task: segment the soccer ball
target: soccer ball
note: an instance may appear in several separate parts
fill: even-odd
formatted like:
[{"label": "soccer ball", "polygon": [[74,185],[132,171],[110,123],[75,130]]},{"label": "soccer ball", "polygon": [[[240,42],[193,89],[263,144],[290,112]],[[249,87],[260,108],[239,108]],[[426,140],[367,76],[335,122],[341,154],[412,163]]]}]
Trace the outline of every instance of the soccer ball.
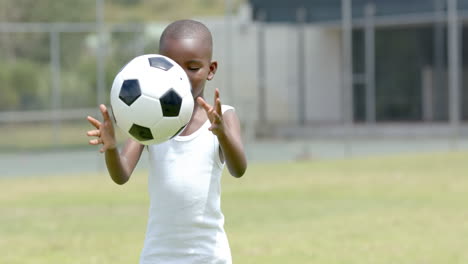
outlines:
[{"label": "soccer ball", "polygon": [[126,64],[114,78],[110,96],[111,107],[116,124],[129,136],[140,143],[145,145],[162,143],[179,134],[190,120],[193,111],[194,101],[191,92],[191,84],[184,70],[170,58],[155,54],[149,54],[136,57]]}]

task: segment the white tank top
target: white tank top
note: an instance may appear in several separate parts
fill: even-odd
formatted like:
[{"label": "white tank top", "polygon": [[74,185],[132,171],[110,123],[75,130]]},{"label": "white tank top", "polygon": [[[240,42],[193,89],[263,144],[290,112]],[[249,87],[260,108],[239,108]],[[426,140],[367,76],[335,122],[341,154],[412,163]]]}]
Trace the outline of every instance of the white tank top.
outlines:
[{"label": "white tank top", "polygon": [[[220,209],[221,177],[224,166],[219,157],[219,143],[217,137],[208,130],[211,124],[208,120],[197,131],[187,136],[177,136],[165,143],[148,146],[150,162],[149,187],[150,205],[146,236],[139,264],[228,264],[232,263],[229,245],[224,229],[224,217]],[[222,105],[223,113],[233,107]]]}]

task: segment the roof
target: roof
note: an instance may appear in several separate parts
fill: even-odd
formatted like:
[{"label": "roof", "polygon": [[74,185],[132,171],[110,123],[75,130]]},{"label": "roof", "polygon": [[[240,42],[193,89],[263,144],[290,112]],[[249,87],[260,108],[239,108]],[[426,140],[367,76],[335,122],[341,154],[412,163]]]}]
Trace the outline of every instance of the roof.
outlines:
[{"label": "roof", "polygon": [[[300,12],[305,12],[305,18],[304,22],[312,23],[337,22],[341,20],[341,0],[249,0],[252,7],[254,20],[262,20],[266,22],[287,22],[294,23],[300,20]],[[352,0],[352,8],[353,20],[359,20],[364,18],[364,12],[366,4],[373,3],[375,7],[375,15],[377,21],[380,18],[387,19],[394,16],[403,17],[429,17],[433,18],[436,11],[445,13],[447,0]],[[468,0],[458,0],[458,7],[464,14],[460,17],[467,18],[468,10]],[[263,18],[259,19],[262,15],[263,13]]]}]

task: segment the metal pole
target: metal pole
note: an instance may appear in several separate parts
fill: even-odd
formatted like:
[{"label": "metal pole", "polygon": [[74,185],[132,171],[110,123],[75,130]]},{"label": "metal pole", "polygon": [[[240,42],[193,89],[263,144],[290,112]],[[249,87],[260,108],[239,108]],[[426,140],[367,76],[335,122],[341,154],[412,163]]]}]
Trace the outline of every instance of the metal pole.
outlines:
[{"label": "metal pole", "polygon": [[[96,56],[97,62],[96,68],[97,80],[97,97],[96,95],[97,104],[105,104],[106,102],[105,90],[106,86],[105,74],[106,70],[105,57],[106,59],[105,51],[104,20],[104,0],[96,0],[96,28],[98,42],[97,47],[97,52]],[[105,169],[98,153],[96,151],[97,171],[101,171]]]},{"label": "metal pole", "polygon": [[421,71],[421,83],[422,101],[421,99],[422,105],[422,120],[425,122],[429,122],[433,120],[433,107],[432,107],[434,99],[433,91],[434,89],[433,81],[434,77],[433,68],[429,66],[424,66]]},{"label": "metal pole", "polygon": [[97,67],[96,71],[97,75],[97,105],[106,103],[105,86],[106,88],[105,73],[106,69],[105,68],[105,62],[106,54],[105,56],[104,22],[104,0],[96,0],[96,23],[98,40],[97,49]]},{"label": "metal pole", "polygon": [[446,86],[444,83],[444,71],[445,73],[444,64],[444,59],[446,50],[444,50],[445,41],[444,38],[444,27],[443,18],[445,17],[444,12],[444,4],[446,0],[434,0],[435,19],[436,19],[434,26],[434,59],[433,82],[432,91],[433,97],[431,101],[429,106],[427,106],[432,114],[429,116],[428,120],[433,121],[439,119],[444,118],[446,112],[445,93]]},{"label": "metal pole", "polygon": [[52,118],[53,122],[52,129],[53,127],[52,138],[52,144],[57,145],[60,141],[60,119],[59,112],[61,108],[61,81],[60,44],[60,33],[53,29],[50,33],[50,45],[51,75],[52,89],[51,93],[52,103],[51,101],[52,109],[53,116]]},{"label": "metal pole", "polygon": [[451,125],[457,127],[460,122],[460,62],[460,30],[457,11],[457,0],[448,0],[448,4],[447,8],[448,14],[448,52],[449,56],[448,61],[449,65],[449,118]]},{"label": "metal pole", "polygon": [[232,81],[232,73],[233,75],[232,68],[233,61],[232,50],[232,0],[225,0],[225,37],[226,35],[225,42],[226,40],[225,47],[225,55],[226,59],[224,61],[226,69],[225,82],[225,88],[228,93],[228,97],[231,101],[234,106],[235,104],[235,100],[234,87]]},{"label": "metal pole", "polygon": [[266,108],[266,57],[265,52],[266,54],[265,48],[266,49],[264,22],[266,19],[266,13],[262,10],[258,10],[258,16],[257,45],[257,50],[258,58],[257,56],[258,64],[258,106],[259,124],[263,125],[267,123]]},{"label": "metal pole", "polygon": [[448,20],[448,52],[449,56],[448,60],[449,72],[449,118],[453,131],[453,148],[457,148],[460,122],[460,61],[460,30],[457,11],[457,0],[448,0],[447,4]]},{"label": "metal pole", "polygon": [[135,52],[135,56],[143,55],[145,52],[145,47],[144,30],[142,26],[141,28],[140,28],[134,32],[135,43],[134,46]]},{"label": "metal pole", "polygon": [[344,152],[344,156],[348,157],[352,156],[352,147],[351,140],[354,115],[353,112],[353,79],[352,56],[352,0],[341,0],[342,24],[342,56],[343,60],[342,87],[342,112],[344,124],[350,130],[343,135]]},{"label": "metal pole", "polygon": [[343,67],[343,100],[342,104],[343,110],[343,119],[346,124],[350,125],[353,121],[353,82],[352,55],[352,0],[342,0],[342,45]]},{"label": "metal pole", "polygon": [[366,121],[369,123],[376,123],[376,112],[375,73],[375,23],[374,19],[375,11],[375,4],[372,2],[368,2],[365,6],[365,64],[366,74],[365,72],[366,80]]},{"label": "metal pole", "polygon": [[297,108],[299,119],[299,125],[304,126],[306,122],[306,81],[305,70],[306,66],[305,57],[305,26],[307,15],[307,10],[303,7],[297,9],[296,18],[298,23],[297,28],[297,45],[298,67],[298,101]]}]

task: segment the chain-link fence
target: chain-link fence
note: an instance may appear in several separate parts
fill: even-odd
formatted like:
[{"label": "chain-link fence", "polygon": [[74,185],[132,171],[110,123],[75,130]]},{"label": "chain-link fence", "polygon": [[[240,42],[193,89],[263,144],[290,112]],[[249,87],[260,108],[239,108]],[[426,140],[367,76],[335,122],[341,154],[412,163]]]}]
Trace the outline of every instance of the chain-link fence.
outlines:
[{"label": "chain-link fence", "polygon": [[95,115],[98,103],[107,103],[109,90],[115,73],[126,62],[137,55],[156,51],[161,26],[134,22],[107,22],[113,18],[105,18],[107,12],[112,12],[112,3],[124,5],[136,4],[136,1],[126,1],[118,0],[110,1],[96,0],[72,1],[23,1],[1,0],[0,5],[1,14],[0,31],[0,85],[1,89],[0,104],[0,149],[5,150],[29,149],[84,145],[86,141],[83,136],[87,128],[85,117],[90,114]]}]

